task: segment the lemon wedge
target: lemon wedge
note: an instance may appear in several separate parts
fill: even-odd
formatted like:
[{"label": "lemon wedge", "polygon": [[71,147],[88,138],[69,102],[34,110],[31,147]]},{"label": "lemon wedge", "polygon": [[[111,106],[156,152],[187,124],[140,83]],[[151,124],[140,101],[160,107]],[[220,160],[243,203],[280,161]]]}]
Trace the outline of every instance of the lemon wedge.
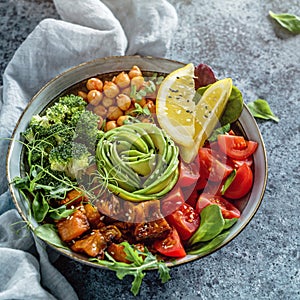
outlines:
[{"label": "lemon wedge", "polygon": [[211,134],[213,130],[217,125],[226,105],[232,89],[232,78],[226,78],[215,82],[205,91],[197,105],[193,100],[195,95],[194,70],[194,65],[191,63],[170,73],[162,82],[158,91],[156,103],[156,111],[158,123],[161,127],[179,146],[181,158],[188,163],[194,160],[200,147],[202,147],[205,141]]},{"label": "lemon wedge", "polygon": [[195,108],[195,127],[194,144],[190,146],[186,147],[180,146],[180,153],[183,159],[188,163],[192,161],[196,156],[199,148],[203,146],[205,141],[211,134],[215,127],[216,127],[228,101],[232,88],[232,78],[226,78],[216,82],[209,87],[204,93]]},{"label": "lemon wedge", "polygon": [[157,120],[162,129],[179,145],[184,148],[187,147],[191,147],[194,145],[195,127],[195,104],[193,100],[195,94],[194,73],[194,65],[191,63],[170,73],[161,84],[157,94],[156,107]]}]

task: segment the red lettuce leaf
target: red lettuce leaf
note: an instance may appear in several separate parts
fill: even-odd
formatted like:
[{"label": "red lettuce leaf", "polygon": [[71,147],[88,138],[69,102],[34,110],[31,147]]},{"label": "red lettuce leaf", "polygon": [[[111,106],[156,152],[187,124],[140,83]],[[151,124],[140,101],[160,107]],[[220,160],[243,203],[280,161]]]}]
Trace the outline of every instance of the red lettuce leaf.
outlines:
[{"label": "red lettuce leaf", "polygon": [[195,84],[195,89],[197,90],[198,88],[206,86],[213,83],[217,81],[217,80],[212,69],[207,65],[205,64],[199,64],[199,65],[195,67],[194,76],[195,74],[195,80],[194,78]]}]

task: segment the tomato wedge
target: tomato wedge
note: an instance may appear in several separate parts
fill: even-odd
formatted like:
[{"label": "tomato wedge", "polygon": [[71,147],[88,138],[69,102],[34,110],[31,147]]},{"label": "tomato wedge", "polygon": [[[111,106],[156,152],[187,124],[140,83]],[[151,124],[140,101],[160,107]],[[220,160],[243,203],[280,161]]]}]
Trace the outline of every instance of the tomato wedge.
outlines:
[{"label": "tomato wedge", "polygon": [[234,159],[240,160],[244,160],[245,159],[254,153],[258,146],[258,143],[253,141],[246,141],[243,136],[238,136],[225,134],[221,134],[217,136],[218,142],[218,144],[222,152],[223,152],[228,156]]},{"label": "tomato wedge", "polygon": [[198,228],[200,224],[200,219],[199,214],[195,213],[194,208],[188,204],[184,203],[174,212],[166,217],[166,219],[171,226],[175,227],[179,235],[182,240],[186,240],[190,238],[192,235]]},{"label": "tomato wedge", "polygon": [[236,175],[233,181],[223,195],[227,198],[234,199],[238,199],[246,195],[250,190],[252,186],[253,182],[253,173],[251,169],[248,165],[248,164],[244,163],[242,166],[237,169]]},{"label": "tomato wedge", "polygon": [[199,214],[200,214],[203,209],[207,206],[211,204],[217,204],[221,209],[222,214],[225,219],[239,218],[240,216],[240,211],[231,203],[220,196],[213,195],[206,193],[202,193],[199,197],[199,198],[196,205],[195,212]]},{"label": "tomato wedge", "polygon": [[175,228],[172,228],[172,229],[168,236],[164,239],[159,240],[155,240],[153,244],[154,248],[160,253],[166,256],[170,257],[174,257],[181,258],[186,256],[186,253],[184,248],[180,240],[178,233]]},{"label": "tomato wedge", "polygon": [[180,163],[180,171],[179,178],[177,183],[179,187],[185,187],[190,186],[196,184],[197,181],[199,177],[199,164],[198,164],[195,162],[193,162],[189,164],[187,164],[182,161]]},{"label": "tomato wedge", "polygon": [[174,187],[165,197],[160,200],[161,202],[161,211],[164,217],[172,213],[178,209],[185,201],[183,193],[180,187]]},{"label": "tomato wedge", "polygon": [[206,148],[200,148],[199,151],[200,171],[201,177],[203,177],[209,180],[216,182],[220,182],[224,179],[233,171],[232,167],[228,165],[223,163],[216,158],[217,154],[212,149]]}]

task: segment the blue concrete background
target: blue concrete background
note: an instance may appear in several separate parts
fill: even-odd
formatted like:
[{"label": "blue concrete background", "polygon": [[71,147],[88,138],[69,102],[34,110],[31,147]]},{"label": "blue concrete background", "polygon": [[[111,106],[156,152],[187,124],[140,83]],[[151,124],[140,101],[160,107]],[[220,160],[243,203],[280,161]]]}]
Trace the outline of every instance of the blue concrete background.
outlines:
[{"label": "blue concrete background", "polygon": [[[162,286],[155,272],[151,272],[145,277],[139,297],[133,297],[129,290],[131,278],[119,281],[112,272],[83,266],[64,257],[60,257],[55,264],[73,286],[81,299],[300,299],[299,251],[300,149],[300,35],[294,35],[283,29],[268,16],[268,11],[293,13],[300,16],[300,1],[294,0],[285,1],[277,0],[254,1],[248,0],[170,0],[177,10],[179,18],[179,26],[166,57],[188,63],[192,62],[196,64],[204,62],[212,66],[218,77],[232,76],[235,84],[243,91],[245,103],[260,98],[266,99],[274,112],[280,119],[279,124],[269,121],[258,121],[267,149],[269,166],[269,175],[267,187],[263,202],[257,214],[243,232],[228,245],[219,251],[198,261],[171,269],[172,280]],[[39,22],[46,17],[59,18],[51,0],[0,0],[0,66],[2,75],[7,64],[20,44]]]}]

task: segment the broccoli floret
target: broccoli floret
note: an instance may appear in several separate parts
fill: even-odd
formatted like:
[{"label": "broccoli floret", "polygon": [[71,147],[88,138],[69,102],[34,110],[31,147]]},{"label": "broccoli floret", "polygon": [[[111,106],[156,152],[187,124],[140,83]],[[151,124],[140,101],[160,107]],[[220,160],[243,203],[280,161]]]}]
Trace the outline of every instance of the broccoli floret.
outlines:
[{"label": "broccoli floret", "polygon": [[86,145],[89,150],[89,151],[94,152],[96,147],[97,142],[101,136],[103,132],[100,130],[98,128],[99,117],[97,115],[90,111],[85,111],[80,114],[81,115],[75,114],[73,117],[73,124],[75,125],[76,122],[75,132],[76,134],[76,141],[78,141],[83,144]]},{"label": "broccoli floret", "polygon": [[73,114],[77,112],[81,112],[85,110],[87,104],[83,99],[82,97],[71,94],[60,98],[59,99],[53,106],[49,107],[46,111],[46,117],[49,121],[51,124],[64,123],[68,123],[72,117]]},{"label": "broccoli floret", "polygon": [[73,114],[78,111],[84,111],[86,107],[87,104],[82,97],[73,95],[74,94],[71,94],[60,98],[58,102],[59,103],[68,107],[69,111],[69,114]]},{"label": "broccoli floret", "polygon": [[34,115],[31,119],[30,122],[29,126],[31,127],[32,126],[36,126],[49,127],[50,125],[49,121],[47,117],[47,116]]},{"label": "broccoli floret", "polygon": [[86,146],[80,143],[72,142],[67,142],[61,144],[54,148],[50,151],[49,158],[50,166],[51,170],[56,171],[64,172],[68,176],[71,178],[77,178],[81,176],[83,170],[85,170],[89,165],[89,159],[90,155],[91,155]]}]

